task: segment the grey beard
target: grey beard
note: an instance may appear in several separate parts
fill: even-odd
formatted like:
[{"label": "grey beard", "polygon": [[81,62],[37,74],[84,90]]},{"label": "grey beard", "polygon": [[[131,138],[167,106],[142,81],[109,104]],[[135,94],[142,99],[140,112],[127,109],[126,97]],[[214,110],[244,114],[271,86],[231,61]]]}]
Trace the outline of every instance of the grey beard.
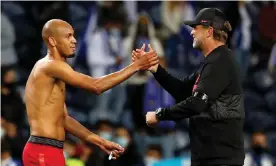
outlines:
[{"label": "grey beard", "polygon": [[193,41],[193,48],[197,49],[201,51],[201,45],[202,43],[195,39]]},{"label": "grey beard", "polygon": [[195,38],[193,41],[193,48],[199,48],[199,43]]}]

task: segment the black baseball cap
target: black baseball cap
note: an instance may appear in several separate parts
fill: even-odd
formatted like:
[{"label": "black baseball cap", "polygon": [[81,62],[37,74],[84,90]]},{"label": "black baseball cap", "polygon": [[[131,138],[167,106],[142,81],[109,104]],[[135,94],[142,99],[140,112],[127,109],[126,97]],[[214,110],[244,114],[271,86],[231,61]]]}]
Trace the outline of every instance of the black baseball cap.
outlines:
[{"label": "black baseball cap", "polygon": [[225,16],[224,16],[223,12],[216,8],[204,8],[203,10],[202,8],[196,16],[194,20],[190,20],[182,22],[186,25],[190,25],[188,26],[194,27],[197,25],[211,26],[212,27],[215,29],[219,30],[228,31],[224,24],[225,24],[226,20],[227,21]]}]

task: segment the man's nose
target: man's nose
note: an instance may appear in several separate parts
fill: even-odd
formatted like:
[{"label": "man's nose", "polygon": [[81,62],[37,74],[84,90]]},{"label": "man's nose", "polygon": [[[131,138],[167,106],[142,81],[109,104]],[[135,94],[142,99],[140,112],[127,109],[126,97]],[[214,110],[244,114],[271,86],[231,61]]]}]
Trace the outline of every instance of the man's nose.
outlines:
[{"label": "man's nose", "polygon": [[77,43],[77,41],[74,37],[72,42],[75,44]]},{"label": "man's nose", "polygon": [[193,36],[194,32],[194,28],[193,28],[190,34]]}]

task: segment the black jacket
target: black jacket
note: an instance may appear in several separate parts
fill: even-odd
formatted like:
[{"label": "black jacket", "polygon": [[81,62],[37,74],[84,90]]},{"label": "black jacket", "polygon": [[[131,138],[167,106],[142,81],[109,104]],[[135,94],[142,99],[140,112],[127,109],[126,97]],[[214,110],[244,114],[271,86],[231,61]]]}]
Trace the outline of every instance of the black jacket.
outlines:
[{"label": "black jacket", "polygon": [[[154,75],[157,81],[179,102],[174,106],[167,108],[162,108],[164,115],[162,120],[177,120],[190,117],[190,138],[192,158],[192,165],[203,165],[224,164],[243,165],[244,159],[243,129],[244,119],[244,98],[242,92],[242,88],[238,65],[231,50],[224,45],[216,48],[207,56],[201,68],[190,76],[184,79],[178,79],[172,76],[163,68],[159,66],[157,71]],[[208,97],[208,102],[204,102],[203,100],[193,96],[194,92],[206,93]]]}]

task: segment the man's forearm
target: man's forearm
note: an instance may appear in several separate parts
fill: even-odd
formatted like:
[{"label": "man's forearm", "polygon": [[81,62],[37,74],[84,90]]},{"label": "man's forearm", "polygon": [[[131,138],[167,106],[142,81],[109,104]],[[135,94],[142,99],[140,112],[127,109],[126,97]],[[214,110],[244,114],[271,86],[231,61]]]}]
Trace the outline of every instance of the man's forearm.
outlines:
[{"label": "man's forearm", "polygon": [[90,131],[74,119],[72,117],[68,116],[65,119],[65,130],[71,134],[85,141],[96,144],[96,145],[100,145],[105,140],[102,138]]},{"label": "man's forearm", "polygon": [[191,96],[185,100],[171,107],[166,108],[162,108],[161,111],[160,116],[157,118],[160,120],[178,120],[188,118],[195,115],[202,113],[206,108],[208,104],[203,100],[199,98]]},{"label": "man's forearm", "polygon": [[184,100],[185,98],[189,97],[192,93],[192,88],[195,81],[196,76],[195,75],[191,75],[191,76],[184,79],[180,79],[176,78],[171,75],[160,65],[159,64],[157,71],[154,73],[153,74],[155,78],[162,87],[168,92],[178,101]]},{"label": "man's forearm", "polygon": [[119,71],[115,72],[97,79],[94,83],[95,85],[100,91],[102,93],[106,91],[126,80],[138,71],[138,67],[132,63],[132,64]]}]

